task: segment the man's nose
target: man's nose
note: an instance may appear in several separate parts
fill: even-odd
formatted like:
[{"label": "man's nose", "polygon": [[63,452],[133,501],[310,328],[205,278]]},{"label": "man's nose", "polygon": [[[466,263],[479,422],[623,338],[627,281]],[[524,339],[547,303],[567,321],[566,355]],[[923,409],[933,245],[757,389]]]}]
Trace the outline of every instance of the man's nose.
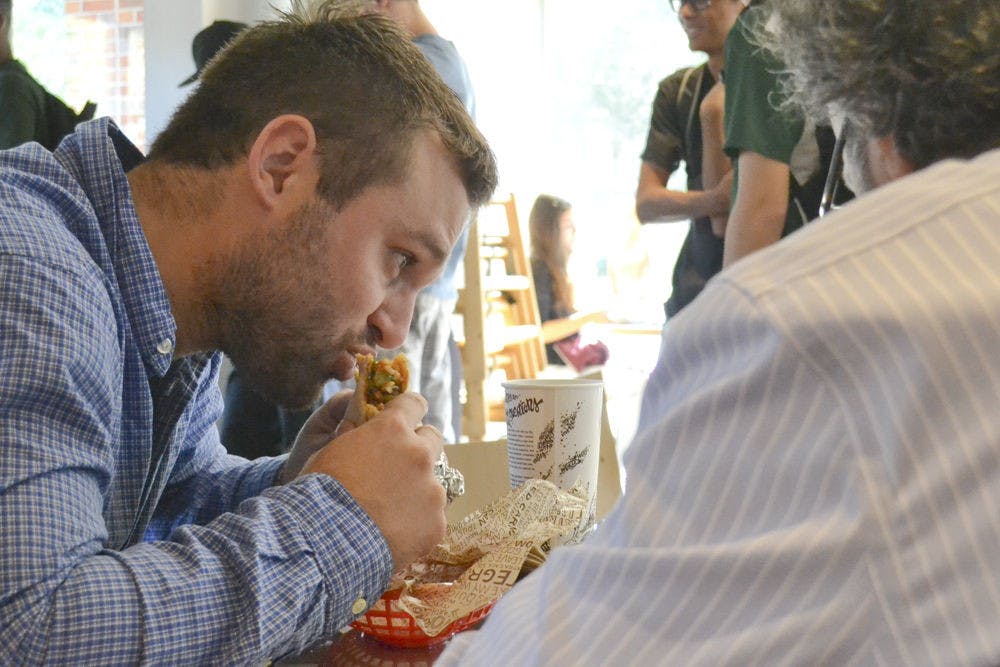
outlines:
[{"label": "man's nose", "polygon": [[384,349],[394,349],[402,346],[408,334],[415,304],[416,292],[408,289],[404,294],[398,294],[386,299],[380,307],[369,317],[368,324],[378,332],[378,339],[377,344]]}]

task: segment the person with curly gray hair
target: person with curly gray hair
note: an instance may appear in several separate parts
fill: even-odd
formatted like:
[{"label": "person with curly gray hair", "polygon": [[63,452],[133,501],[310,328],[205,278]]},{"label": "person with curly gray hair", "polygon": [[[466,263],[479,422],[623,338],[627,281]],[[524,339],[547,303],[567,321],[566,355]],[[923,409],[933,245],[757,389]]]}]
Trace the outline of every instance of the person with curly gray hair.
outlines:
[{"label": "person with curly gray hair", "polygon": [[553,550],[548,561],[499,602],[479,632],[457,636],[435,665],[477,664],[668,665],[1000,665],[1000,575],[1000,409],[1000,122],[1000,6],[993,0],[941,0],[932,4],[907,0],[769,0],[768,34],[756,38],[788,63],[791,101],[833,118],[848,135],[846,161],[858,197],[787,238],[724,270],[665,332],[659,361],[646,386],[638,435],[625,454],[627,491],[618,505],[583,544]]},{"label": "person with curly gray hair", "polygon": [[[914,20],[911,16],[929,13],[925,3],[909,1],[870,0],[866,2],[807,4],[779,0],[773,10],[778,23],[760,37],[760,44],[783,54],[797,66],[790,68],[787,81],[795,103],[816,116],[829,114],[835,121],[847,120],[846,145],[849,186],[860,191],[870,189],[890,176],[923,168],[948,157],[971,158],[1000,144],[1000,123],[996,114],[1000,104],[1000,57],[988,44],[998,38],[996,29],[1000,8],[996,3],[960,0],[935,1],[931,15]],[[903,22],[908,29],[886,34],[886,27]],[[868,139],[878,139],[880,144],[869,151]]]}]

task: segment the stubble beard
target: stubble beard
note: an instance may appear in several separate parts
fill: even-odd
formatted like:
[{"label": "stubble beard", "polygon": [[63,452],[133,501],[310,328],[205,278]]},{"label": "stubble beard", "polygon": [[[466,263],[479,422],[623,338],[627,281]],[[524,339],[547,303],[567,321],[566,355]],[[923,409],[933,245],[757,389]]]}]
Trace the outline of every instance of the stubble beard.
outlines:
[{"label": "stubble beard", "polygon": [[331,316],[337,309],[332,299],[321,296],[322,285],[309,284],[310,268],[320,265],[318,256],[326,253],[321,227],[320,213],[315,206],[306,205],[295,216],[288,229],[244,246],[219,269],[218,297],[214,301],[212,314],[221,342],[220,346],[250,385],[272,402],[289,409],[304,409],[317,404],[326,381],[337,375],[349,375],[352,366],[344,351],[364,340],[363,333],[324,334],[320,331],[346,332],[346,324]]}]

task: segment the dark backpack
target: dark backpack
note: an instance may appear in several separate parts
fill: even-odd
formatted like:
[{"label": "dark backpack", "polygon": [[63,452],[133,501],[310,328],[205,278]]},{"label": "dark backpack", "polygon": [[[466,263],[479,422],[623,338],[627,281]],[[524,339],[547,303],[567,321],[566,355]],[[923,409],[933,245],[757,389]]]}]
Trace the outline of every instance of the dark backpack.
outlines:
[{"label": "dark backpack", "polygon": [[46,131],[47,141],[41,142],[49,151],[54,150],[65,136],[73,132],[78,123],[92,119],[96,110],[96,104],[91,101],[87,102],[82,111],[78,114],[58,97],[47,90],[43,88],[44,104],[44,111],[46,122]]}]

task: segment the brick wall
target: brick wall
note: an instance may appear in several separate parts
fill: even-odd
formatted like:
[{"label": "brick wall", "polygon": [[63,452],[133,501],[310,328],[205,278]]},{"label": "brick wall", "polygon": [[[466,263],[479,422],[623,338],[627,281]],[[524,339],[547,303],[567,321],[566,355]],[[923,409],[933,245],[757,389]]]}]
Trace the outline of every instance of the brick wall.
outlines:
[{"label": "brick wall", "polygon": [[70,55],[67,100],[94,100],[98,106],[97,113],[101,116],[110,116],[140,148],[146,149],[145,122],[145,87],[143,13],[143,0],[67,0],[65,7],[68,43]]}]

